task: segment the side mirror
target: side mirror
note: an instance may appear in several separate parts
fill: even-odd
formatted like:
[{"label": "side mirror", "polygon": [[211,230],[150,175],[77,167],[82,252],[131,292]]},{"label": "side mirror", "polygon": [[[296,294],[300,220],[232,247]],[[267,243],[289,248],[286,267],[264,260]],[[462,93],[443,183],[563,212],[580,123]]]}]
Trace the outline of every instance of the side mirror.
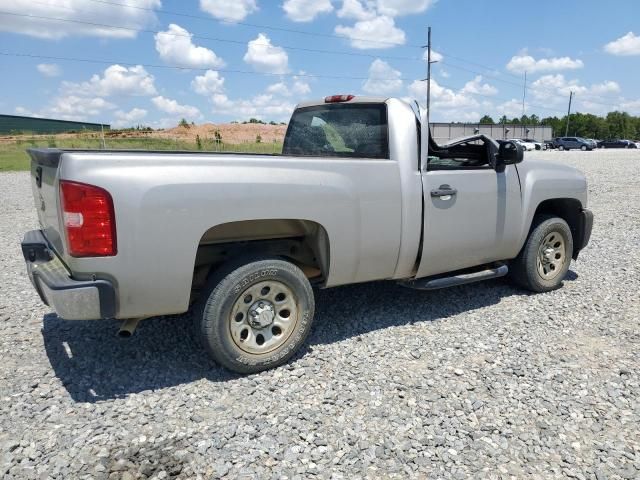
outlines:
[{"label": "side mirror", "polygon": [[500,143],[497,160],[498,160],[498,164],[506,165],[510,165],[519,163],[523,161],[524,154],[523,153],[523,147],[511,141],[502,141]]}]

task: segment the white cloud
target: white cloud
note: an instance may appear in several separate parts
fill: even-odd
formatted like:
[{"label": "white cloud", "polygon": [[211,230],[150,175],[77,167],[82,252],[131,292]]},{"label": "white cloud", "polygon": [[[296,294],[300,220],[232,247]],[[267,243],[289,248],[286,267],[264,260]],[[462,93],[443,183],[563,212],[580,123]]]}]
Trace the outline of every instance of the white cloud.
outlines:
[{"label": "white cloud", "polygon": [[602,95],[608,96],[620,93],[620,87],[617,82],[608,80],[600,83],[588,85],[583,85],[576,79],[568,80],[561,74],[547,75],[541,77],[532,83],[529,90],[533,98],[538,102],[560,109],[564,109],[567,103],[570,92],[574,92],[574,104],[576,109],[585,109],[592,113],[603,113],[618,108],[619,101],[608,98],[601,98]]},{"label": "white cloud", "polygon": [[369,20],[364,20],[356,22],[354,26],[350,27],[339,25],[335,26],[335,32],[350,39],[352,47],[360,49],[385,48],[390,48],[400,44],[404,44],[406,39],[404,31],[396,27],[394,19],[388,16],[379,16]]},{"label": "white cloud", "polygon": [[[293,110],[294,106],[288,98],[295,96],[296,100],[310,92],[310,86],[302,77],[294,76],[289,82],[282,81],[269,85],[265,91],[252,97],[246,96],[241,99],[230,99],[224,89],[224,78],[214,71],[208,71],[204,75],[198,76],[193,80],[192,85],[193,90],[200,94],[208,97],[211,103],[213,113],[219,115],[241,120],[245,120],[250,117],[261,118],[271,120],[287,120]],[[163,103],[168,103],[166,98]],[[170,111],[167,107],[164,111]]]},{"label": "white cloud", "polygon": [[377,0],[377,4],[378,10],[381,14],[391,16],[398,16],[421,13],[426,10],[436,2],[436,0]]},{"label": "white cloud", "polygon": [[[462,89],[456,90],[441,85],[434,79],[432,79],[431,88],[431,119],[435,121],[477,121],[480,117],[478,109],[489,110],[493,105],[489,102],[480,102],[474,98],[468,87],[471,84],[478,85],[480,82],[475,79],[467,83]],[[409,85],[408,90],[411,97],[419,102],[424,109],[426,101],[426,92],[427,82],[416,80]]]},{"label": "white cloud", "polygon": [[190,32],[176,24],[170,24],[167,31],[158,33],[154,36],[155,40],[155,48],[162,60],[169,63],[196,68],[219,68],[224,66],[224,61],[220,58],[211,50],[207,48],[195,45],[192,41],[192,35]]},{"label": "white cloud", "polygon": [[298,22],[311,22],[316,16],[333,11],[333,6],[330,0],[285,0],[282,7],[289,19]]},{"label": "white cloud", "polygon": [[114,114],[116,119],[110,124],[115,128],[119,128],[132,127],[143,118],[147,115],[147,110],[139,108],[134,108],[127,112],[118,109]]},{"label": "white cloud", "polygon": [[461,89],[461,93],[476,94],[486,96],[496,95],[498,92],[497,88],[491,85],[486,83],[482,83],[482,76],[478,75],[472,80],[466,83],[464,87]]},{"label": "white cloud", "polygon": [[365,1],[364,3],[360,0],[343,0],[342,7],[337,12],[337,17],[342,18],[360,20],[369,20],[376,17],[375,6]]},{"label": "white cloud", "polygon": [[520,118],[522,114],[522,100],[512,99],[497,106],[497,111],[500,116],[506,115],[510,121],[513,118]]},{"label": "white cloud", "polygon": [[222,92],[224,88],[224,78],[220,76],[218,71],[209,70],[204,74],[195,77],[191,84],[192,89],[198,94],[206,96]]},{"label": "white cloud", "polygon": [[635,115],[640,115],[640,99],[636,99],[638,100],[626,100],[620,103],[620,110],[629,112],[630,114]]},{"label": "white cloud", "polygon": [[55,64],[49,64],[43,63],[37,65],[37,70],[45,76],[50,77],[55,77],[61,75],[62,71],[59,65]]},{"label": "white cloud", "polygon": [[213,112],[220,115],[230,116],[236,119],[245,119],[248,117],[252,117],[264,119],[287,120],[291,114],[295,106],[290,101],[279,98],[271,94],[260,94],[255,96],[250,99],[236,100],[229,99],[226,94],[214,94],[211,99],[213,107]]},{"label": "white cloud", "polygon": [[266,90],[266,94],[271,94],[283,97],[289,97],[295,95],[299,97],[300,96],[308,95],[311,91],[310,85],[305,81],[295,76],[293,83],[289,85],[284,81],[282,81],[269,85]]},{"label": "white cloud", "polygon": [[200,9],[219,19],[232,22],[238,22],[243,20],[252,13],[256,12],[258,8],[256,0],[200,0]]},{"label": "white cloud", "polygon": [[369,76],[363,85],[363,89],[366,93],[382,95],[387,95],[400,90],[403,86],[403,82],[401,78],[401,72],[392,68],[388,63],[380,59],[375,59],[369,67]]},{"label": "white cloud", "polygon": [[307,95],[311,92],[311,88],[308,82],[294,76],[294,81],[291,89],[294,94],[299,95]]},{"label": "white cloud", "polygon": [[116,106],[102,98],[96,97],[87,97],[75,95],[64,95],[54,98],[53,103],[41,112],[42,116],[71,120],[85,120],[89,117],[93,117],[101,114],[105,110],[112,109]]},{"label": "white cloud", "polygon": [[256,39],[249,41],[247,51],[244,57],[244,61],[249,64],[258,72],[280,74],[288,72],[288,56],[284,49],[280,47],[272,45],[270,40],[265,34],[260,33]]},{"label": "white cloud", "polygon": [[68,82],[62,82],[63,90],[68,93],[77,95],[105,97],[110,96],[140,96],[153,95],[157,93],[154,83],[154,77],[147,72],[143,67],[139,65],[130,67],[121,66],[116,64],[108,67],[104,70],[103,77],[95,73],[89,81],[80,83]]},{"label": "white cloud", "polygon": [[188,119],[200,118],[201,114],[198,108],[190,105],[181,105],[175,100],[167,98],[163,96],[157,96],[151,99],[153,104],[155,105],[157,109],[177,117],[184,117]]},{"label": "white cloud", "polygon": [[566,70],[570,70],[583,68],[584,65],[581,59],[573,59],[566,57],[542,58],[538,60],[531,56],[526,54],[513,56],[506,67],[510,71],[520,73],[526,72],[531,73]]},{"label": "white cloud", "polygon": [[102,74],[95,74],[87,81],[78,83],[66,81],[61,82],[58,94],[51,99],[48,105],[40,110],[37,115],[44,117],[49,117],[73,120],[86,120],[90,117],[102,116],[105,111],[115,109],[116,105],[106,100],[106,97],[142,96],[153,95],[157,93],[154,84],[154,78],[141,66],[125,67],[118,65],[111,65],[104,70]]},{"label": "white cloud", "polygon": [[[159,8],[161,4],[160,0],[139,0],[132,6],[94,2],[88,2],[84,0],[62,0],[43,2],[33,2],[29,0],[12,0],[10,4],[11,10],[17,12],[27,12],[33,17],[21,17],[6,15],[0,15],[0,30],[42,38],[52,38],[56,39],[71,36],[85,36],[119,38],[135,38],[138,30],[153,24],[157,19],[154,13],[146,9]],[[125,27],[121,29],[110,28],[87,24],[50,20],[44,17],[56,18],[86,22],[95,22],[98,18],[100,23]]]},{"label": "white cloud", "polygon": [[628,32],[627,34],[605,45],[604,50],[608,53],[619,56],[625,56],[640,55],[640,36],[636,36],[633,32]]},{"label": "white cloud", "polygon": [[[431,54],[431,58],[432,62],[439,62],[443,60],[444,56],[440,53],[432,49]],[[423,54],[422,58],[425,62],[428,58],[428,52],[426,49]]]}]

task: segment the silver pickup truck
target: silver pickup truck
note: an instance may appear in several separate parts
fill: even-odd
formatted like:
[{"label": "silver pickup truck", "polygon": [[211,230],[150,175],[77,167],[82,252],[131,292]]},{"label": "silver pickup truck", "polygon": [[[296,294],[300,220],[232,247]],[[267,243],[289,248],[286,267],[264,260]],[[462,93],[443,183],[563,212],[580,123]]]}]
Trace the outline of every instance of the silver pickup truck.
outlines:
[{"label": "silver pickup truck", "polygon": [[353,97],[344,95],[298,105],[290,121],[281,155],[227,154],[223,153],[30,149],[33,192],[41,229],[26,233],[21,245],[31,281],[42,299],[64,320],[123,319],[122,335],[131,334],[138,320],[152,316],[183,313],[193,308],[197,334],[212,357],[226,368],[248,374],[285,363],[306,340],[314,318],[314,286],[320,288],[377,280],[391,280],[415,289],[434,289],[509,275],[517,284],[539,293],[559,287],[571,263],[589,240],[593,219],[587,205],[587,186],[584,175],[572,168],[546,161],[525,160],[520,146],[479,135],[437,146],[417,109],[396,98]]}]

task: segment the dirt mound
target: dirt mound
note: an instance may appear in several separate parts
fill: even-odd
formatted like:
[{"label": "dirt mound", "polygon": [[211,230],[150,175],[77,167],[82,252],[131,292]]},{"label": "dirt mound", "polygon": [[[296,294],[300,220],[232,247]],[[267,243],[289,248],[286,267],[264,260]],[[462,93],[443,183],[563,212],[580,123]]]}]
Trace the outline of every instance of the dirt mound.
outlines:
[{"label": "dirt mound", "polygon": [[262,142],[282,141],[286,131],[287,125],[249,124],[217,124],[207,123],[200,125],[180,126],[162,131],[154,132],[150,135],[162,138],[168,137],[195,141],[196,136],[200,136],[201,140],[215,138],[215,132],[218,131],[224,143],[234,143],[255,142],[259,134]]}]

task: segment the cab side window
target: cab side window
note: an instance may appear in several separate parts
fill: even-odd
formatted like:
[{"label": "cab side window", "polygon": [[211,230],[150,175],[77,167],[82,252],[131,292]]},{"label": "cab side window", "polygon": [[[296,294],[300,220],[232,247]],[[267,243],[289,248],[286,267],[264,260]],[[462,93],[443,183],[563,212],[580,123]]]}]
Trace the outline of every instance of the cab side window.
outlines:
[{"label": "cab side window", "polygon": [[468,170],[487,169],[492,167],[489,164],[487,150],[485,145],[471,143],[453,146],[452,148],[437,150],[429,150],[427,169],[428,171],[439,170]]}]

